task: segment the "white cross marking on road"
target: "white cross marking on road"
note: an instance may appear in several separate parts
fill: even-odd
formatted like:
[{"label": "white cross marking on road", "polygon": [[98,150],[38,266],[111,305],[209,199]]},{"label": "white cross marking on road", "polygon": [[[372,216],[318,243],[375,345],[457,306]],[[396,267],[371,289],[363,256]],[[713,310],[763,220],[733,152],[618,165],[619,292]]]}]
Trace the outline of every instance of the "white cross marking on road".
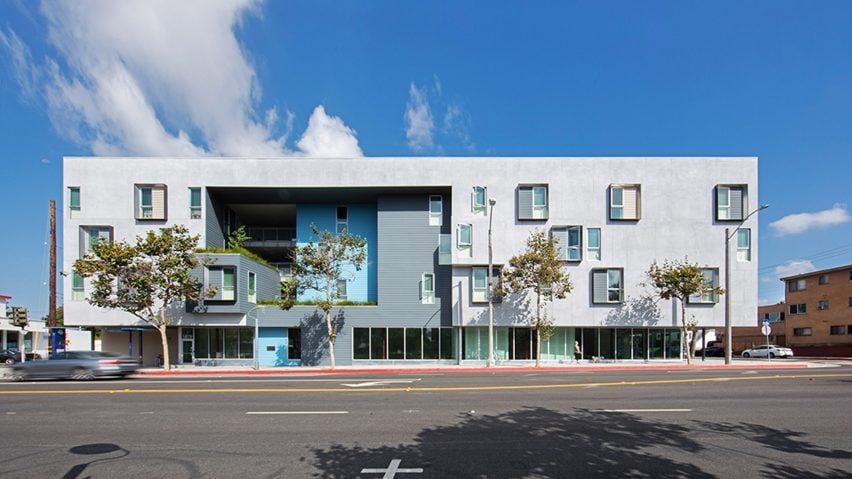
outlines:
[{"label": "white cross marking on road", "polygon": [[423,473],[423,468],[398,468],[402,461],[399,459],[392,459],[388,467],[384,469],[380,468],[365,468],[361,470],[361,474],[384,474],[382,479],[394,479],[397,473]]}]

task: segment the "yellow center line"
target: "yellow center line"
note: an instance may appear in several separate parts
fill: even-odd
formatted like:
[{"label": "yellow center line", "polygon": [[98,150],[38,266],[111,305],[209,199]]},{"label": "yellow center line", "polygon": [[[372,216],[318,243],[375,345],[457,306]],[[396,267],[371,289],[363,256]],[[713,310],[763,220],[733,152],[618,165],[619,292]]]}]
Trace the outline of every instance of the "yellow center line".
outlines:
[{"label": "yellow center line", "polygon": [[837,373],[833,374],[806,374],[730,377],[628,381],[596,382],[560,384],[471,386],[419,387],[369,388],[229,388],[191,389],[187,388],[175,389],[102,389],[78,390],[70,389],[22,390],[0,391],[0,395],[39,395],[62,394],[156,394],[183,393],[348,393],[371,392],[466,392],[487,391],[532,390],[599,387],[634,386],[712,382],[766,380],[777,379],[800,379],[852,377],[852,373]]}]

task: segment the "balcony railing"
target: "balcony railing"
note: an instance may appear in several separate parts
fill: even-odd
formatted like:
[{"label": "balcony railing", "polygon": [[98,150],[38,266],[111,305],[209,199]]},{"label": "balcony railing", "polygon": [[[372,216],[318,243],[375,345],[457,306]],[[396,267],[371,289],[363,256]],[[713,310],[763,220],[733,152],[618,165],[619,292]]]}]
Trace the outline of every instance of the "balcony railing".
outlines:
[{"label": "balcony railing", "polygon": [[278,228],[252,227],[245,230],[249,238],[245,244],[246,246],[265,247],[290,247],[296,244],[296,228]]}]

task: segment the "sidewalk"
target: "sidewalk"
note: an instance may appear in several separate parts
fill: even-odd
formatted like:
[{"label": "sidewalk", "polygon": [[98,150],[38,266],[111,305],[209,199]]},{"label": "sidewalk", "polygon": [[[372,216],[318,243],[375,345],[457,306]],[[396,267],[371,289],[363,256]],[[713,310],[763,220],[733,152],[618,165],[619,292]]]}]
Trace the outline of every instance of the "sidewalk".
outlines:
[{"label": "sidewalk", "polygon": [[[630,361],[593,363],[585,361],[575,364],[543,363],[540,368],[535,368],[534,364],[506,365],[499,365],[489,368],[482,364],[444,365],[440,366],[360,365],[337,366],[334,370],[326,366],[314,367],[263,367],[256,370],[249,367],[229,367],[180,365],[167,372],[161,368],[143,368],[137,371],[138,376],[214,376],[237,375],[290,375],[357,374],[387,374],[482,373],[549,372],[628,371],[657,370],[732,370],[755,369],[799,369],[833,367],[833,365],[802,359],[776,359],[769,361],[764,359],[736,360],[730,365],[725,365],[723,358],[708,358],[703,361],[697,357],[690,366],[684,361],[636,362]],[[829,358],[838,362],[849,361],[849,358]]]}]

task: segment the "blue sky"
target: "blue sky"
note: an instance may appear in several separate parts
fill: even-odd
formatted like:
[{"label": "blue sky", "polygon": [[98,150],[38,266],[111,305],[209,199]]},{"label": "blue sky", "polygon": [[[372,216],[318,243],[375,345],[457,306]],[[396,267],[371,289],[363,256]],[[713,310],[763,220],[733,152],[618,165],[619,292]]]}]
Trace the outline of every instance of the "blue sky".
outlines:
[{"label": "blue sky", "polygon": [[0,148],[5,182],[0,192],[5,228],[1,240],[0,292],[39,316],[47,313],[48,201],[61,201],[61,157],[76,155],[250,155],[657,156],[759,156],[761,202],[772,206],[759,214],[760,302],[775,302],[783,297],[780,276],[852,263],[852,218],[849,214],[852,141],[852,1],[644,1],[528,2],[409,2],[242,1],[44,2],[7,1],[0,3]]}]

